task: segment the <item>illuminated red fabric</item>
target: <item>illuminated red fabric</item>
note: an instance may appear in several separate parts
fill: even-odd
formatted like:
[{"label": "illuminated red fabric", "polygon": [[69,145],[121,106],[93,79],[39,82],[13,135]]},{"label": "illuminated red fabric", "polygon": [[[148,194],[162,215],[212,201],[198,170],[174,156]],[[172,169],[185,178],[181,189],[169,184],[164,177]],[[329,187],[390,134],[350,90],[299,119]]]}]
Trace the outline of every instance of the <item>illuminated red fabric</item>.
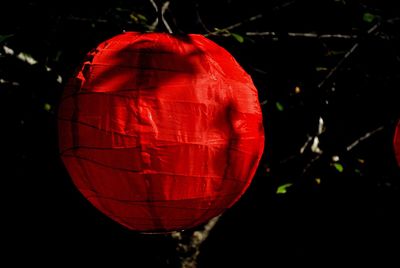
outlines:
[{"label": "illuminated red fabric", "polygon": [[397,162],[400,167],[400,119],[397,124],[396,131],[395,129],[394,142],[394,148],[397,161]]},{"label": "illuminated red fabric", "polygon": [[117,222],[133,230],[149,232],[179,230],[194,227],[220,214],[235,203],[245,191],[254,175],[264,147],[264,135],[261,112],[256,89],[250,77],[226,50],[201,35],[175,36],[163,33],[142,33],[128,32],[109,39],[90,52],[76,76],[67,83],[59,111],[59,140],[62,159],[76,187],[96,208]]}]

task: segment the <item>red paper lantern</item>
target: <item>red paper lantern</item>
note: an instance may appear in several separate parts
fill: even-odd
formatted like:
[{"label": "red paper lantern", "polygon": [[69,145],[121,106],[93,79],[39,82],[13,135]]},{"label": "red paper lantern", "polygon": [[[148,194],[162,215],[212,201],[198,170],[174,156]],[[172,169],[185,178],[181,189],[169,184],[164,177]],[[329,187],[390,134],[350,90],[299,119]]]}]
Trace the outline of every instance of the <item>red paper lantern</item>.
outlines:
[{"label": "red paper lantern", "polygon": [[395,132],[393,143],[394,145],[394,149],[398,165],[400,166],[400,119],[397,124],[397,126]]},{"label": "red paper lantern", "polygon": [[163,33],[142,33],[128,32],[116,36],[102,43],[88,55],[77,75],[68,82],[59,108],[59,137],[61,157],[76,187],[96,208],[117,222],[133,230],[148,232],[179,230],[194,227],[220,214],[235,203],[247,189],[254,175],[264,147],[264,136],[261,112],[256,89],[250,77],[226,50],[201,35],[176,36]]}]

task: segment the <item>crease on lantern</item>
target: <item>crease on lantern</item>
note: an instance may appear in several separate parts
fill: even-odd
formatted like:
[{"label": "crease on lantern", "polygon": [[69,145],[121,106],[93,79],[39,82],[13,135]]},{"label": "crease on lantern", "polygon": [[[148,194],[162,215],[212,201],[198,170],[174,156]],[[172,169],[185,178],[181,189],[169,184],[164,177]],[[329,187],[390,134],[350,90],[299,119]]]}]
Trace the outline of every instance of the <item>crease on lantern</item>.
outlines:
[{"label": "crease on lantern", "polygon": [[[112,145],[118,140],[126,136],[131,137],[136,137],[139,146],[133,146],[128,148],[140,148],[141,169],[121,170],[144,174],[147,185],[147,199],[130,202],[126,200],[113,198],[109,196],[104,196],[90,183],[89,176],[85,167],[81,161],[77,161],[87,188],[98,196],[86,196],[96,206],[100,206],[100,210],[114,219],[118,218],[118,222],[130,228],[129,223],[125,222],[126,216],[117,215],[106,207],[99,199],[107,199],[131,204],[139,202],[155,203],[160,202],[151,191],[151,177],[154,173],[150,172],[151,166],[151,154],[147,145],[148,141],[141,133],[158,133],[158,129],[152,132],[156,126],[151,114],[144,117],[145,113],[132,109],[127,112],[130,117],[133,113],[138,123],[135,127],[139,128],[138,135],[129,135],[126,128],[123,132],[117,132],[112,126],[118,126],[118,122],[113,122],[109,117],[105,123],[101,119],[99,125],[91,124],[80,120],[79,116],[81,112],[78,108],[82,105],[84,95],[105,96],[111,96],[119,98],[127,98],[135,101],[134,106],[141,108],[146,107],[143,97],[149,92],[155,92],[161,90],[159,86],[167,84],[174,79],[175,74],[190,76],[200,71],[190,62],[191,56],[197,56],[205,52],[198,48],[185,56],[180,55],[184,49],[178,41],[190,42],[190,38],[183,39],[179,37],[176,42],[179,48],[179,53],[174,52],[168,47],[157,47],[161,52],[158,57],[169,56],[169,61],[157,59],[158,63],[176,65],[184,67],[173,71],[167,68],[154,68],[154,49],[137,49],[133,50],[129,48],[132,42],[126,44],[125,48],[113,52],[112,62],[105,64],[96,61],[98,53],[107,53],[103,50],[93,50],[85,62],[81,71],[78,76],[81,80],[82,86],[79,91],[70,92],[65,94],[61,101],[68,101],[68,98],[72,98],[75,106],[71,119],[60,117],[60,120],[70,121],[73,135],[72,147],[61,150],[62,157],[73,157],[92,162],[98,165],[113,169],[120,169],[79,155],[78,151],[86,147],[91,149],[106,150],[107,148],[92,147],[81,144],[81,138],[78,125],[85,125],[112,135]],[[213,214],[221,214],[225,207],[218,207],[211,208],[210,204],[217,201],[214,195],[207,200],[208,208],[195,208],[204,211],[198,218],[202,218],[210,214],[211,210],[215,210]],[[163,223],[159,220],[158,213],[155,208],[160,205],[152,205],[148,207],[155,227],[152,231],[165,230]],[[137,53],[137,67],[134,74],[125,72],[133,66],[124,66],[116,69],[116,65],[120,67],[131,53]],[[230,160],[228,153],[223,174],[224,178],[215,192],[219,192],[227,181],[234,180],[228,176]],[[228,147],[232,150],[240,150],[236,145],[239,141],[239,137],[230,137]],[[202,61],[204,70],[212,69],[220,72],[224,71],[205,65],[219,66],[211,61]],[[225,194],[227,196],[236,196],[234,203],[246,189],[248,185],[238,193]],[[196,218],[187,226],[193,226],[199,224]],[[135,88],[132,88],[132,77],[136,77]],[[189,176],[185,174],[170,173],[174,176]],[[177,206],[176,209],[193,209],[193,208]],[[153,101],[167,102],[167,100],[158,100],[153,96]],[[128,180],[130,187],[134,188],[133,181]],[[159,76],[160,72],[165,72],[169,75]],[[103,45],[103,49],[111,44],[106,42]],[[145,44],[148,40],[142,40],[138,44]],[[107,90],[115,88],[119,90],[111,92]],[[252,165],[260,159],[254,158]],[[207,160],[205,165],[208,170],[209,164]],[[119,77],[121,69],[124,75]],[[119,147],[110,146],[115,150]],[[239,183],[244,183],[243,181],[235,180]],[[175,207],[171,204],[165,207]],[[192,199],[205,199],[204,197]],[[123,118],[120,122],[126,122]],[[93,89],[97,91],[88,92]],[[103,69],[98,68],[101,65]]]},{"label": "crease on lantern", "polygon": [[[135,100],[140,100],[140,93],[144,86],[150,82],[148,79],[149,77],[144,74],[143,71],[151,70],[153,68],[143,68],[143,66],[149,62],[148,55],[145,50],[139,49],[137,52],[140,56],[137,70],[142,71],[142,73],[137,75],[137,83],[138,97],[135,98]],[[89,65],[92,69],[92,61],[99,50],[96,49],[89,53],[87,58],[85,60],[82,71],[82,75],[84,80],[82,78],[82,83],[90,79],[91,71],[89,68]],[[73,152],[73,156],[77,158],[84,159],[76,154],[76,150],[74,149],[80,148],[79,137],[79,131],[75,124],[72,124],[73,142],[74,146],[70,148]],[[79,122],[78,117],[78,112],[77,107],[79,107],[78,98],[78,92],[74,92],[71,96],[74,100],[75,104],[75,108],[74,113],[72,116],[72,122],[78,122],[81,124],[86,124],[83,122]],[[101,81],[108,78],[114,71],[113,65],[112,68],[109,68],[102,72],[97,74],[97,80]],[[183,64],[186,66],[181,70],[177,70],[178,72],[193,73],[196,71],[188,64]],[[151,197],[151,193],[149,190],[151,187],[149,178],[146,176],[147,187],[148,191],[148,198],[147,202],[151,202],[153,198]],[[119,216],[106,209],[106,207],[102,208],[114,217],[118,217],[125,226],[123,219]],[[125,51],[136,52],[129,49],[126,50],[122,49],[117,55],[123,56]],[[149,212],[154,215],[151,217],[155,220],[158,218],[155,210]],[[160,227],[158,228],[163,229],[162,222],[154,222],[154,225]],[[80,165],[80,169],[85,173],[86,173],[86,169],[81,165],[83,164],[79,161],[76,162]],[[89,176],[86,174],[83,177],[87,183],[86,184],[87,186],[91,186],[91,184],[86,178]],[[146,87],[146,90],[152,89],[156,89],[159,85],[153,85],[153,87]],[[123,135],[127,135],[124,133],[115,132],[111,131],[112,134]],[[174,62],[184,59],[181,57],[175,57]],[[97,193],[97,192],[93,187],[89,187],[92,192]],[[125,89],[126,85],[122,86],[120,85],[116,87],[120,89],[122,88]],[[126,170],[124,171],[140,172],[140,170]],[[92,161],[99,165],[107,166],[93,160]],[[139,137],[139,144],[142,145],[143,144],[140,140],[140,135]],[[189,63],[182,60],[180,66],[183,63]],[[100,130],[101,128],[95,126],[91,126]],[[65,156],[66,149],[61,154]],[[143,156],[144,147],[143,149],[143,145],[141,149]],[[159,80],[158,81],[160,84],[165,81]],[[142,120],[141,119],[141,123],[149,123]],[[120,58],[121,62],[125,59],[124,58]],[[170,76],[166,76],[166,78],[173,78]],[[127,91],[129,92],[132,90],[128,88]],[[109,44],[105,43],[105,47]],[[154,128],[154,124],[150,125]],[[139,123],[141,118],[138,119]],[[131,83],[127,83],[128,86]],[[62,118],[61,120],[67,120]],[[99,92],[93,93],[95,94]],[[83,87],[84,90],[84,84]]]}]

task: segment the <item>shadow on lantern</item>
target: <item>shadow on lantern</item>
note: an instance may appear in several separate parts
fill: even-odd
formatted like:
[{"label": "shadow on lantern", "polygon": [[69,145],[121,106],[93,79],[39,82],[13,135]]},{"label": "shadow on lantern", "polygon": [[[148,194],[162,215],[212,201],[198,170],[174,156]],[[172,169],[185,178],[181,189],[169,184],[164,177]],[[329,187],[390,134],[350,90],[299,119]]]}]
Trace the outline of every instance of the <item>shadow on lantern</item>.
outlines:
[{"label": "shadow on lantern", "polygon": [[[102,43],[88,55],[79,72],[66,86],[59,110],[59,135],[61,156],[74,183],[81,193],[97,208],[111,218],[130,229],[145,232],[162,232],[187,229],[197,226],[220,214],[240,197],[248,186],[253,176],[263,149],[263,133],[259,107],[250,107],[255,116],[245,105],[258,106],[257,97],[251,81],[229,54],[210,41],[201,36],[176,37],[165,34],[149,34],[125,33]],[[242,88],[245,93],[251,87],[247,94],[239,92],[238,98],[232,99],[232,88]],[[245,75],[237,79],[237,74]]]}]

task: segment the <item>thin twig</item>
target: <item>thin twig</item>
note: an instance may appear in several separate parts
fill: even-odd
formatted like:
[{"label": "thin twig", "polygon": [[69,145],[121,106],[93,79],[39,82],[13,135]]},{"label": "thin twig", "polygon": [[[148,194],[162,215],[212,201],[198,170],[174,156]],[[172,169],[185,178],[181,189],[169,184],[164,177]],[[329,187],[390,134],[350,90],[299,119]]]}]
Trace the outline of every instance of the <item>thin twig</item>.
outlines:
[{"label": "thin twig", "polygon": [[325,126],[324,121],[321,115],[318,120],[318,135],[321,135],[325,130]]},{"label": "thin twig", "polygon": [[[159,8],[157,4],[154,0],[149,0],[155,10],[161,19],[165,27],[170,34],[174,32],[172,30],[168,23],[164,17],[164,15],[169,6],[170,2],[168,1],[164,2],[161,7],[161,10],[159,10]],[[153,30],[157,28],[159,22],[159,18],[155,18],[157,19],[151,24],[151,29],[153,29]]]},{"label": "thin twig", "polygon": [[[205,36],[215,35],[220,33],[229,32],[229,31],[239,27],[246,23],[250,22],[263,18],[263,14],[258,14],[242,21],[226,27],[221,29],[218,29],[212,32],[210,32],[204,35]],[[284,3],[273,8],[272,9],[273,12],[275,12],[287,7],[297,2],[297,0],[293,0]]]},{"label": "thin twig", "polygon": [[360,37],[358,35],[354,35],[336,34],[324,34],[312,33],[308,33],[290,32],[282,34],[275,32],[246,32],[245,35],[250,36],[261,36],[278,37],[281,35],[283,35],[296,38],[297,37],[309,38],[324,39],[348,39],[352,40],[357,39]]},{"label": "thin twig", "polygon": [[[151,31],[153,31],[157,28],[159,21],[157,16],[153,23],[151,23],[150,28]],[[149,0],[151,4],[155,10],[156,13],[158,13],[158,7],[154,0]]]},{"label": "thin twig", "polygon": [[[280,33],[272,31],[265,31],[263,32],[246,32],[245,35],[254,37],[255,36],[263,36],[275,38],[282,36],[297,38],[297,37],[304,38],[327,39],[340,39],[353,40],[358,39],[361,37],[359,35],[353,34],[321,34],[313,32],[303,33],[305,32],[294,32]],[[394,23],[399,20],[400,20],[400,17],[397,17],[389,19],[385,22],[390,23]],[[369,29],[367,33],[369,34],[376,30],[376,29],[379,25],[380,24],[376,24],[371,28]],[[378,39],[386,40],[389,38],[381,37]]]},{"label": "thin twig", "polygon": [[356,140],[348,146],[346,147],[346,151],[350,151],[360,144],[360,142],[364,141],[369,138],[373,135],[383,130],[384,128],[384,126],[381,126],[377,128],[369,132],[368,132]]},{"label": "thin twig", "polygon": [[156,12],[158,12],[158,7],[154,0],[149,0]]},{"label": "thin twig", "polygon": [[[360,44],[361,43],[357,42],[351,47],[349,51],[347,51],[345,55],[343,57],[330,71],[325,77],[318,85],[317,87],[321,89],[342,66],[345,61],[356,51]],[[367,33],[369,35],[373,33],[379,26],[381,24],[377,23],[368,30]]]},{"label": "thin twig", "polygon": [[0,78],[0,84],[6,84],[14,86],[19,86],[20,84],[19,82],[11,81]]},{"label": "thin twig", "polygon": [[69,16],[65,19],[73,21],[87,22],[98,23],[109,23],[109,21],[105,19],[97,19],[91,18],[79,17],[73,16]]},{"label": "thin twig", "polygon": [[354,52],[359,46],[359,43],[356,43],[351,47],[349,51],[346,52],[346,53],[341,60],[337,63],[335,67],[330,70],[330,71],[325,77],[318,85],[317,87],[320,88],[322,88],[325,84],[337,71],[343,64]]},{"label": "thin twig", "polygon": [[310,161],[305,167],[302,172],[304,174],[310,169],[315,162],[321,158],[322,154],[319,154],[317,155],[312,159]]},{"label": "thin twig", "polygon": [[400,21],[400,17],[394,17],[389,19],[385,22],[392,24],[393,23],[397,23],[395,22]]},{"label": "thin twig", "polygon": [[169,6],[170,2],[168,1],[167,1],[162,5],[161,12],[161,17],[165,27],[166,27],[166,28],[168,32],[168,33],[172,34],[173,32],[171,28],[164,17],[164,15]]},{"label": "thin twig", "polygon": [[224,32],[228,32],[231,30],[241,26],[242,25],[246,23],[260,19],[263,17],[263,14],[260,14],[253,16],[245,20],[234,24],[224,28],[215,30],[215,31],[209,33],[204,35],[205,36],[215,35]]},{"label": "thin twig", "polygon": [[201,16],[200,13],[199,9],[199,5],[200,4],[196,3],[196,7],[195,9],[197,20],[197,21],[203,28],[207,33],[210,33],[211,32],[208,28],[203,21]]},{"label": "thin twig", "polygon": [[313,139],[313,136],[308,136],[306,141],[300,149],[300,154],[302,154],[306,151],[305,150],[310,143]]},{"label": "thin twig", "polygon": [[296,2],[298,1],[296,0],[291,0],[293,1],[289,1],[282,4],[274,7],[272,10],[274,12],[278,11],[289,6],[290,6]]}]

